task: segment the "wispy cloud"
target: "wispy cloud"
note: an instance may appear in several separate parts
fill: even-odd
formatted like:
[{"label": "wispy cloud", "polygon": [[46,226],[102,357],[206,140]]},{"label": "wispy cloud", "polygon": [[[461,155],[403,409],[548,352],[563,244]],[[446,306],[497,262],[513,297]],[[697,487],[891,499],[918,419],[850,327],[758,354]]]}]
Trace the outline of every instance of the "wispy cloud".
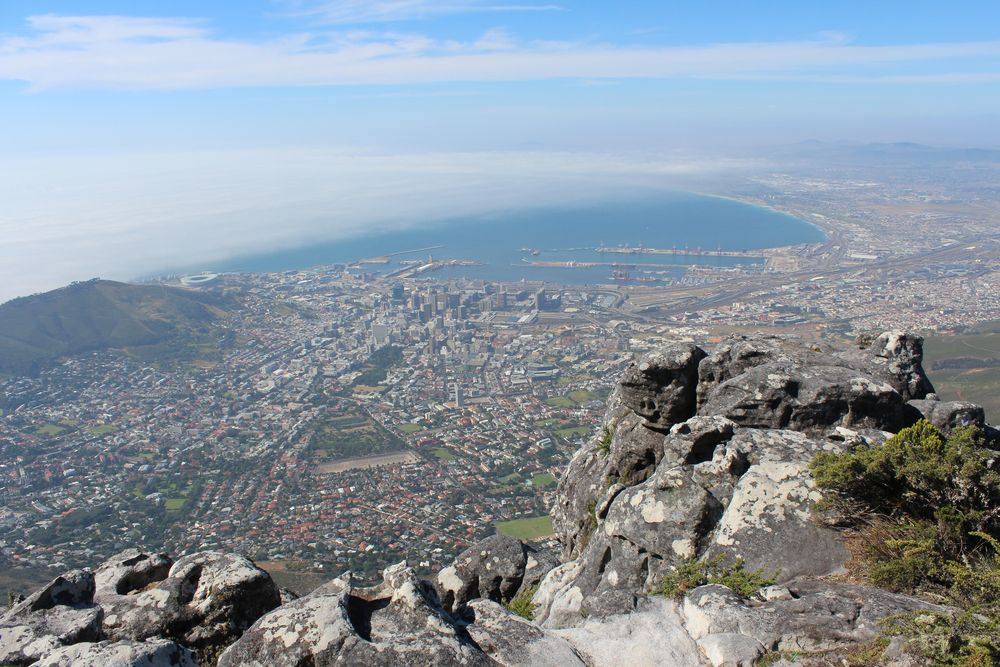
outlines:
[{"label": "wispy cloud", "polygon": [[206,23],[195,20],[100,16],[45,16],[30,17],[31,35],[0,37],[0,80],[26,81],[34,91],[52,88],[169,89],[251,86],[330,86],[545,80],[557,78],[596,79],[658,78],[755,79],[789,80],[795,77],[878,83],[956,83],[966,78],[991,80],[1000,70],[1000,41],[937,43],[877,46],[851,44],[841,39],[797,42],[727,43],[700,46],[622,47],[607,44],[519,42],[507,32],[491,30],[466,42],[434,39],[425,35],[366,31],[293,33],[263,41],[218,38]]},{"label": "wispy cloud", "polygon": [[536,3],[508,3],[486,2],[482,0],[328,0],[323,1],[307,0],[281,0],[281,4],[292,6],[295,12],[313,17],[329,24],[356,24],[418,20],[451,14],[474,13],[531,12],[557,11],[562,9],[560,5]]}]

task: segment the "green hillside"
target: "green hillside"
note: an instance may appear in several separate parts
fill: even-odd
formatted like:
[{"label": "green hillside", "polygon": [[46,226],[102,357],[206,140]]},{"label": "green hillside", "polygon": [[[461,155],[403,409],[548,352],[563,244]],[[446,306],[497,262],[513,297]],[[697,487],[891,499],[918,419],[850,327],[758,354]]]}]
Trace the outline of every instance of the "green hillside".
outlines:
[{"label": "green hillside", "polygon": [[959,335],[945,336],[931,336],[926,338],[924,366],[940,396],[946,400],[966,400],[983,405],[986,411],[987,420],[994,424],[1000,423],[1000,322],[990,322],[971,329]]},{"label": "green hillside", "polygon": [[70,285],[50,292],[16,299],[0,305],[0,374],[17,375],[34,374],[60,357],[94,350],[153,345],[170,341],[181,335],[206,330],[224,312],[227,302],[215,295],[159,285],[135,285],[95,279]]}]

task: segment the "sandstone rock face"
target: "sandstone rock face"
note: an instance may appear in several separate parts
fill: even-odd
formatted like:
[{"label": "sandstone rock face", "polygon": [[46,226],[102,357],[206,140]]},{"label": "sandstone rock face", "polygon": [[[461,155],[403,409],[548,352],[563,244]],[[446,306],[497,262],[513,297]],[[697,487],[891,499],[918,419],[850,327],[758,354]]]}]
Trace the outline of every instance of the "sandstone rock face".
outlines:
[{"label": "sandstone rock face", "polygon": [[118,554],[102,564],[94,574],[95,584],[95,595],[97,599],[129,594],[141,590],[152,583],[161,581],[167,577],[173,562],[166,554],[152,554],[133,548]]},{"label": "sandstone rock face", "polygon": [[908,405],[917,410],[923,418],[928,420],[944,433],[950,433],[952,429],[961,426],[977,426],[981,428],[985,426],[985,413],[982,407],[973,403],[958,401],[939,401],[923,399],[909,401]]},{"label": "sandstone rock face", "polygon": [[486,665],[495,664],[471,641],[465,629],[440,607],[433,587],[417,578],[403,563],[385,570],[383,584],[370,588],[357,588],[344,581],[344,590],[339,594],[313,594],[292,602],[262,617],[235,643],[224,652],[219,661],[219,667],[253,666],[266,667],[319,667],[344,664],[385,665]]},{"label": "sandstone rock face", "polygon": [[94,575],[88,570],[74,570],[58,577],[41,589],[8,610],[0,618],[0,664],[7,665],[31,664],[58,647],[78,642],[95,641],[101,636],[102,609],[93,603],[94,587]]},{"label": "sandstone rock face", "polygon": [[552,510],[553,524],[562,545],[562,557],[565,561],[581,554],[594,527],[593,514],[599,501],[603,501],[608,489],[608,480],[634,484],[645,480],[655,469],[663,453],[664,434],[646,426],[646,421],[623,405],[620,387],[612,393],[604,420],[604,425],[587,444],[576,453],[559,483],[555,504]]},{"label": "sandstone rock face", "polygon": [[[745,648],[751,639],[766,650],[816,652],[835,650],[851,644],[863,643],[878,635],[880,621],[888,616],[921,610],[947,611],[947,609],[926,603],[907,596],[897,595],[873,588],[807,580],[790,582],[787,587],[790,596],[764,602],[742,598],[726,587],[714,585],[697,588],[684,599],[682,612],[686,632],[702,646],[709,637],[719,661],[712,664],[746,661]],[[747,639],[733,642],[736,635]]]},{"label": "sandstone rock face", "polygon": [[652,427],[664,429],[675,423],[684,421],[693,415],[696,407],[696,389],[699,363],[706,355],[704,351],[692,344],[672,346],[644,357],[626,370],[620,384],[623,404],[645,420]]},{"label": "sandstone rock face", "polygon": [[197,667],[192,652],[173,642],[165,640],[152,640],[147,642],[124,641],[120,642],[80,643],[56,649],[34,664],[37,667]]},{"label": "sandstone rock face", "polygon": [[644,598],[639,608],[631,613],[588,619],[575,627],[557,630],[552,633],[569,642],[591,667],[616,667],[627,663],[631,667],[656,667],[664,665],[704,665],[705,661],[695,641],[684,629],[683,618],[675,601],[662,598]]},{"label": "sandstone rock face", "polygon": [[[200,552],[182,558],[171,566],[166,577],[153,586],[130,595],[113,593],[115,578],[110,576],[102,580],[109,582],[109,587],[102,590],[99,599],[105,610],[104,633],[109,639],[120,640],[127,639],[140,640],[152,637],[168,637],[190,647],[207,648],[223,646],[234,640],[259,617],[280,604],[279,592],[268,574],[241,556],[211,552]],[[99,570],[113,573],[124,562],[134,561],[139,557],[127,552],[124,558],[118,556]],[[157,559],[147,554],[148,558],[139,562],[147,563]]]},{"label": "sandstone rock face", "polygon": [[[832,574],[841,570],[849,555],[839,534],[827,526],[813,508],[820,496],[807,469],[810,461],[820,451],[844,451],[859,443],[875,444],[919,418],[918,408],[944,425],[977,420],[975,407],[933,405],[921,399],[933,390],[921,367],[922,339],[897,331],[878,336],[868,348],[839,353],[772,336],[736,336],[720,344],[709,356],[686,348],[671,348],[629,369],[615,395],[604,426],[610,438],[596,437],[574,456],[558,490],[553,515],[563,547],[564,565],[551,571],[538,590],[536,618],[547,628],[578,626],[586,617],[630,613],[639,595],[650,591],[683,560],[721,556],[786,581],[803,576]],[[744,654],[736,663],[754,659],[758,646],[720,629],[711,650],[740,646]],[[691,359],[699,359],[696,379],[689,373]]]},{"label": "sandstone rock face", "polygon": [[891,384],[905,400],[923,399],[935,391],[923,368],[923,337],[900,331],[888,331],[879,335],[865,351],[850,353],[841,353],[842,357],[856,362],[873,376],[881,378]]},{"label": "sandstone rock face", "polygon": [[278,592],[269,576],[242,556],[209,552],[191,554],[172,565],[168,556],[131,549],[108,560],[93,573],[88,570],[74,570],[63,575],[4,613],[0,620],[0,665],[52,664],[181,665],[194,664],[192,648],[209,656],[233,641],[260,616],[280,603]]},{"label": "sandstone rock face", "polygon": [[536,625],[510,613],[492,601],[486,600],[475,600],[468,606],[473,622],[466,627],[469,636],[483,652],[498,664],[511,666],[518,665],[544,667],[582,667],[586,664],[568,641],[554,634],[544,631]]},{"label": "sandstone rock face", "polygon": [[515,538],[499,533],[479,542],[460,554],[452,565],[441,570],[437,578],[442,604],[446,610],[453,611],[463,606],[472,599],[483,598],[498,602],[512,599],[520,587],[524,577],[528,556],[526,546]]}]

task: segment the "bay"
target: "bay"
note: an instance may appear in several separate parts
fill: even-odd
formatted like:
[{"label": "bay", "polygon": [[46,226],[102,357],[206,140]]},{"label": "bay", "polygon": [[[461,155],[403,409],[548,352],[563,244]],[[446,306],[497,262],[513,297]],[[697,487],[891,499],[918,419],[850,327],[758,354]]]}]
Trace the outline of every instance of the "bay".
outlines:
[{"label": "bay", "polygon": [[[221,261],[211,270],[225,272],[279,272],[335,264],[350,264],[361,259],[397,253],[388,264],[365,264],[366,271],[387,273],[426,258],[472,260],[480,265],[447,267],[426,275],[438,278],[465,278],[499,281],[543,281],[570,284],[610,283],[611,266],[573,268],[528,266],[527,262],[592,262],[625,264],[636,267],[630,273],[660,279],[676,279],[692,264],[728,267],[762,261],[758,258],[697,256],[697,249],[749,251],[780,246],[822,242],[824,235],[818,228],[786,214],[726,198],[684,193],[672,193],[623,201],[610,201],[603,204],[501,211],[462,219],[443,219],[401,229],[374,231],[370,234]],[[690,249],[691,255],[617,254],[596,252],[599,246]]]}]

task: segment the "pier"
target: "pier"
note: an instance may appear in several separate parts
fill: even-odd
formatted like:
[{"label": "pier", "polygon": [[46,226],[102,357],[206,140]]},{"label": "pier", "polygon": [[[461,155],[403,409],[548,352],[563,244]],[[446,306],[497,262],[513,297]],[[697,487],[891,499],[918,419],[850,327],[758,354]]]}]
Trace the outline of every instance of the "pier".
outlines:
[{"label": "pier", "polygon": [[602,245],[594,249],[600,253],[625,254],[640,254],[663,255],[688,256],[731,257],[748,257],[764,259],[761,251],[737,250],[706,250],[699,248],[694,249],[684,248],[672,248],[668,249],[640,247],[610,246]]}]

